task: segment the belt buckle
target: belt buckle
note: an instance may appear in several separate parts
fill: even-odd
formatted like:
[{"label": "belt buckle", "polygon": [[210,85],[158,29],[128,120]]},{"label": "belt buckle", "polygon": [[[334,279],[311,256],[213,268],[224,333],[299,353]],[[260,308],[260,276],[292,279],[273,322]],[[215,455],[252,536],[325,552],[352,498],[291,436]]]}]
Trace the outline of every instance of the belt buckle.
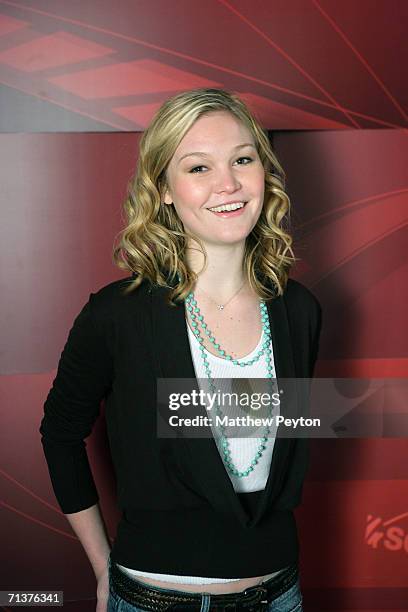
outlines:
[{"label": "belt buckle", "polygon": [[[260,604],[263,606],[258,610],[266,610],[268,604],[267,597],[268,591],[265,587],[261,585],[256,585],[258,586],[252,587],[244,591],[244,595],[249,595],[249,600],[242,602],[245,604],[249,603],[250,604],[257,603],[255,604]],[[248,591],[252,591],[249,594]]]}]

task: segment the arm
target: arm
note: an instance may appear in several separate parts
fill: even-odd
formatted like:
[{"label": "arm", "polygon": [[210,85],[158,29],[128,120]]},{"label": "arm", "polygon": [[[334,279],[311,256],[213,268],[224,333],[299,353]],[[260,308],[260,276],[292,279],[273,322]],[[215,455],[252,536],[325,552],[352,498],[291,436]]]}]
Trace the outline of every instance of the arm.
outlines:
[{"label": "arm", "polygon": [[75,320],[70,332],[59,362],[57,374],[44,405],[44,414],[39,431],[43,435],[41,440],[54,492],[60,507],[66,516],[84,548],[97,577],[105,567],[110,548],[105,526],[97,503],[99,499],[87,456],[85,439],[91,432],[93,424],[99,413],[101,400],[109,393],[113,378],[113,360],[106,343],[103,331],[96,321],[93,314],[93,293]]},{"label": "arm", "polygon": [[105,524],[98,503],[89,508],[72,514],[65,514],[73,530],[78,537],[85,551],[92,566],[97,580],[107,571],[107,562],[110,551],[110,545]]},{"label": "arm", "polygon": [[94,571],[97,583],[97,591],[96,612],[107,612],[108,601],[109,597],[109,579],[108,558],[110,551],[110,546],[105,524],[98,503],[91,507],[75,513],[65,514],[73,530],[76,534],[82,545]]}]

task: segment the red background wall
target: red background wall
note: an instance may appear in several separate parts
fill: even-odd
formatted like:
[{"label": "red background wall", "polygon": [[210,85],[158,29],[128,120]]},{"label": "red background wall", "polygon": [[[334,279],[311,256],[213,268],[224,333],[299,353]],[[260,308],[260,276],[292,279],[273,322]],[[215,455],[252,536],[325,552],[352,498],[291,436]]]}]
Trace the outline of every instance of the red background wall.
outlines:
[{"label": "red background wall", "polygon": [[[204,85],[224,86],[242,95],[270,131],[275,150],[287,173],[287,189],[292,200],[296,255],[302,259],[292,274],[312,289],[323,304],[324,320],[317,374],[323,377],[406,377],[408,372],[407,287],[407,132],[404,28],[408,4],[401,1],[353,2],[302,0],[245,3],[240,0],[197,2],[71,2],[39,0],[12,2],[0,0],[0,94],[1,274],[2,313],[0,471],[2,498],[0,533],[2,565],[0,589],[63,589],[66,609],[81,612],[95,609],[95,583],[90,565],[53,496],[38,434],[43,404],[71,323],[90,292],[123,275],[111,264],[111,243],[121,227],[121,203],[136,160],[140,134],[163,99],[183,89]],[[408,610],[408,519],[407,440],[395,439],[314,440],[303,505],[297,512],[302,541],[302,571],[306,610]],[[112,468],[106,449],[104,418],[99,419],[87,445],[110,534],[113,538],[117,519]]]}]

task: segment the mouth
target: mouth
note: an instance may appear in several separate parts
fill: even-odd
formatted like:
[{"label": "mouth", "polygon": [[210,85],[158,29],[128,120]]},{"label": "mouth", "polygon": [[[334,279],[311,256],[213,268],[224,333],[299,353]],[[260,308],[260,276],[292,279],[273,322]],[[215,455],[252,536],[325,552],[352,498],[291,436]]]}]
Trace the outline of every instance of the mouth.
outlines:
[{"label": "mouth", "polygon": [[238,202],[226,205],[209,208],[207,209],[213,214],[220,217],[226,218],[238,216],[242,214],[248,202],[243,200],[242,202]]}]

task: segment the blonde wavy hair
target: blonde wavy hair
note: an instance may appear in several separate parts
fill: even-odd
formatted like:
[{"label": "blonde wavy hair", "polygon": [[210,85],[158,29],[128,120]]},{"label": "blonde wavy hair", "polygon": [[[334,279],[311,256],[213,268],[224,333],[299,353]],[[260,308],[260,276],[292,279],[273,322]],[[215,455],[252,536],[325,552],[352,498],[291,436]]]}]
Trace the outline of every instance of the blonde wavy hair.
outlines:
[{"label": "blonde wavy hair", "polygon": [[198,276],[188,266],[186,252],[189,238],[194,237],[203,252],[205,267],[207,260],[204,246],[197,236],[187,235],[173,205],[165,205],[162,201],[166,186],[166,170],[180,142],[199,117],[217,111],[228,111],[246,126],[252,135],[265,171],[265,192],[263,208],[257,223],[246,240],[243,264],[243,270],[252,289],[263,299],[270,299],[284,292],[290,268],[296,260],[292,248],[292,238],[288,231],[290,200],[285,191],[285,173],[272,149],[266,132],[262,128],[256,118],[238,96],[223,89],[201,88],[183,92],[167,100],[160,108],[141,138],[140,152],[135,175],[128,186],[128,194],[123,206],[127,224],[114,241],[113,262],[121,269],[131,271],[132,275],[124,290],[124,294],[130,293],[146,279],[156,285],[169,288],[168,303],[172,305],[185,298],[193,288]]}]

